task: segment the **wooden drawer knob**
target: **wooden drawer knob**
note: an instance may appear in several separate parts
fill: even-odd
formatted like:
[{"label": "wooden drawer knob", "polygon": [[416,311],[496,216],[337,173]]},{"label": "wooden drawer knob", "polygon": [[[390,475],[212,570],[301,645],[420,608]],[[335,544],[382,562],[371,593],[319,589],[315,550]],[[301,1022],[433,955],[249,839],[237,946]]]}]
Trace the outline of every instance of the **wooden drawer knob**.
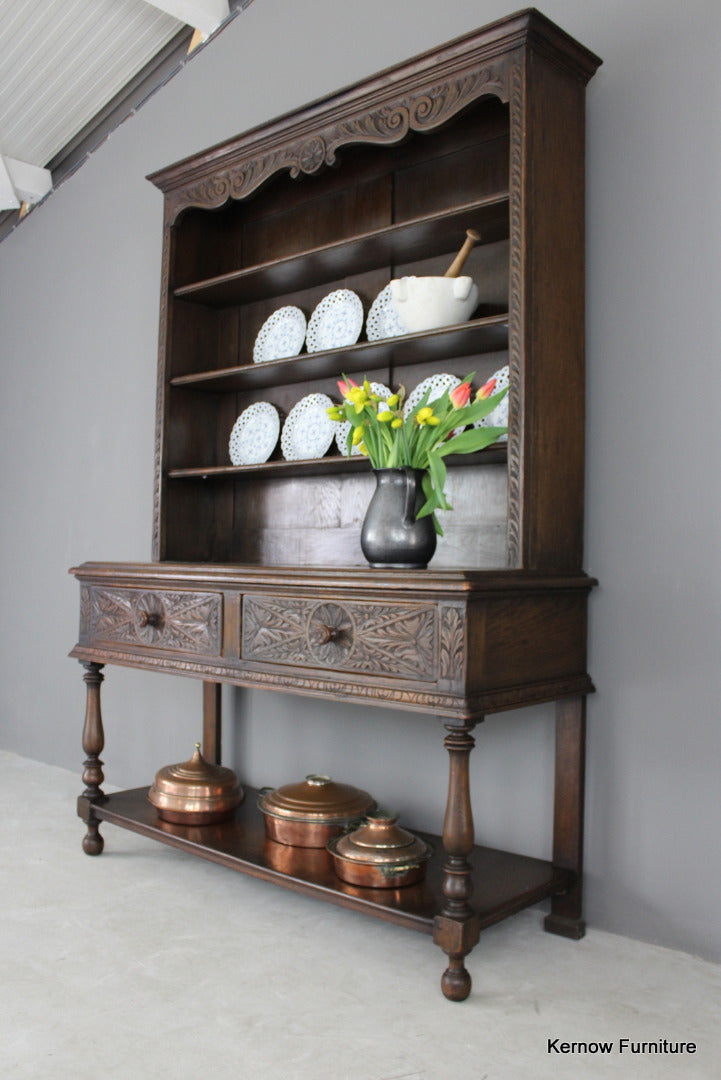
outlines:
[{"label": "wooden drawer knob", "polygon": [[163,614],[161,612],[153,611],[141,611],[139,615],[139,625],[141,628],[150,627],[158,629],[162,629],[164,622]]},{"label": "wooden drawer knob", "polygon": [[321,624],[316,629],[314,643],[318,645],[325,645],[338,640],[343,633],[342,629],[337,627]]}]

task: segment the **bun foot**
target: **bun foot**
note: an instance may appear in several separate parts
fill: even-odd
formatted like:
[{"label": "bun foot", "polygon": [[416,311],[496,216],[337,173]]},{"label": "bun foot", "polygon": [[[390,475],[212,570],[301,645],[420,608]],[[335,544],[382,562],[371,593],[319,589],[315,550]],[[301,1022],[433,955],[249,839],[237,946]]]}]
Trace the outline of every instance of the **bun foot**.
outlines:
[{"label": "bun foot", "polygon": [[83,851],[88,855],[94,856],[102,854],[104,846],[104,840],[100,832],[97,824],[89,824],[87,833],[82,842]]},{"label": "bun foot", "polygon": [[441,980],[441,986],[444,996],[449,1000],[456,1002],[465,1000],[469,995],[471,990],[472,982],[470,975],[461,962],[459,967],[455,967],[449,966],[443,974]]}]

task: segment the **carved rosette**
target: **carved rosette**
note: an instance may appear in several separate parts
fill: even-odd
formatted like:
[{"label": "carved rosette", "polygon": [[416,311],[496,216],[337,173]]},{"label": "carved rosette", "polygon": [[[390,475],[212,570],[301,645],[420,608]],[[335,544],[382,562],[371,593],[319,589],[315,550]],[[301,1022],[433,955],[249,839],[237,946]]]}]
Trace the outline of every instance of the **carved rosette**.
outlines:
[{"label": "carved rosette", "polygon": [[397,605],[355,602],[345,604],[317,602],[303,599],[281,600],[271,597],[245,596],[243,603],[243,632],[241,652],[242,659],[300,666],[321,666],[393,677],[434,681],[437,677],[437,611],[433,605]]},{"label": "carved rosette", "polygon": [[307,638],[309,654],[323,664],[335,667],[342,665],[354,648],[355,627],[352,618],[346,609],[337,603],[325,603],[317,606],[311,613],[307,621]]},{"label": "carved rosette", "polygon": [[292,177],[319,172],[321,167],[335,164],[337,150],[342,146],[363,143],[393,143],[401,141],[411,130],[428,131],[442,124],[473,101],[485,95],[493,95],[507,101],[507,60],[499,58],[463,75],[456,75],[422,92],[412,92],[370,111],[357,111],[324,125],[322,121],[313,133],[264,150],[260,145],[239,150],[235,161],[231,150],[227,167],[168,194],[171,224],[181,211],[191,206],[218,208],[230,199],[238,200],[247,197],[278,170],[288,169]]},{"label": "carved rosette", "polygon": [[222,598],[219,594],[188,592],[149,592],[92,587],[86,590],[85,602],[81,610],[83,636],[92,641],[102,641],[163,648],[210,656],[219,656],[221,651],[222,623]]},{"label": "carved rosette", "polygon": [[298,169],[307,174],[311,174],[317,171],[326,162],[327,154],[327,150],[325,142],[320,136],[315,136],[304,143],[299,152],[298,157],[298,166],[291,168],[291,175],[297,175]]}]

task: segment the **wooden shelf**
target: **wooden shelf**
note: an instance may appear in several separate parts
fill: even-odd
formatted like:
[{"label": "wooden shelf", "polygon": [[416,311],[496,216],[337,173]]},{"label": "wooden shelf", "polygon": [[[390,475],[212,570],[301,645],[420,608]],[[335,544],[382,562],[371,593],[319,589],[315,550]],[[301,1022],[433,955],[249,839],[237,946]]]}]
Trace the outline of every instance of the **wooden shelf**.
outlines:
[{"label": "wooden shelf", "polygon": [[[326,850],[293,848],[266,840],[262,814],[257,806],[259,791],[246,787],[244,802],[231,822],[208,826],[182,826],[163,822],[147,798],[147,786],[110,795],[105,803],[93,804],[93,816],[233,869],[401,925],[431,934],[434,918],[443,906],[442,885],[444,856],[440,837],[422,834],[435,851],[429,862],[425,882],[399,889],[367,889],[344,883],[335,875],[332,860]],[[571,875],[546,861],[483,847],[474,847],[470,858],[474,880],[473,904],[479,915],[482,928],[562,891],[569,885]],[[81,798],[78,811],[85,811],[85,800]]]},{"label": "wooden shelf", "polygon": [[387,265],[429,258],[456,249],[467,228],[473,228],[480,232],[483,242],[488,243],[507,238],[509,234],[509,196],[506,192],[445,211],[389,226],[284,258],[256,265],[176,288],[174,297],[216,307],[224,307],[289,293]]},{"label": "wooden shelf", "polygon": [[[170,479],[219,479],[246,476],[264,476],[281,475],[285,477],[324,475],[352,472],[366,472],[371,469],[367,459],[361,456],[347,457],[340,455],[330,455],[322,458],[291,461],[281,459],[271,460],[264,463],[241,466],[228,465],[204,467],[200,466],[169,469],[167,474]],[[478,464],[504,463],[507,458],[507,445],[499,443],[477,453],[464,455],[449,455],[444,461],[450,468]]]},{"label": "wooden shelf", "polygon": [[370,342],[362,342],[342,349],[322,351],[310,354],[304,353],[292,358],[177,376],[170,380],[172,386],[220,392],[253,389],[285,385],[319,378],[338,377],[342,374],[354,374],[392,365],[412,364],[505,350],[508,346],[508,313],[502,313],[476,319],[440,330],[428,331]]}]

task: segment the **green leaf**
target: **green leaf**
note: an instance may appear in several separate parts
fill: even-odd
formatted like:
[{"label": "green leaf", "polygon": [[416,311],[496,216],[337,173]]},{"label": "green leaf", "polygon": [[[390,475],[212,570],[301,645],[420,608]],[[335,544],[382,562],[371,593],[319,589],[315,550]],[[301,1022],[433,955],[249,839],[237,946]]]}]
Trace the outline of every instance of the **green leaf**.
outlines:
[{"label": "green leaf", "polygon": [[461,421],[465,423],[473,423],[485,417],[494,410],[508,392],[505,388],[503,391],[486,399],[478,400],[464,407],[460,412]]},{"label": "green leaf", "polygon": [[501,435],[506,433],[507,429],[503,427],[487,427],[470,429],[451,439],[435,452],[444,458],[450,454],[464,454],[476,452],[496,442]]}]

